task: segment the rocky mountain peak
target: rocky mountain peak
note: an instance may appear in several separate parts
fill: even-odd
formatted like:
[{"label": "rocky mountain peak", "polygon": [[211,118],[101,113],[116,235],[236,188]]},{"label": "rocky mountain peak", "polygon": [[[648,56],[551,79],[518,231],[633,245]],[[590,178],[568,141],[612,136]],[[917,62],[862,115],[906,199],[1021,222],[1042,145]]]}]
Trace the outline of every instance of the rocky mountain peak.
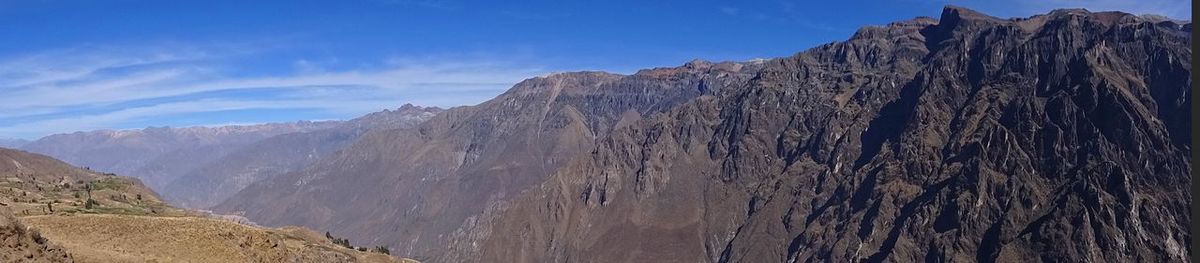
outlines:
[{"label": "rocky mountain peak", "polygon": [[417,106],[410,103],[406,103],[394,111],[404,114],[416,114],[428,112],[439,112],[444,110],[438,107],[432,107]]},{"label": "rocky mountain peak", "polygon": [[554,97],[564,91],[563,88],[569,88],[568,92],[573,91],[578,91],[589,87],[593,88],[598,86],[603,83],[610,82],[623,76],[623,75],[599,71],[581,71],[577,72],[563,72],[553,73],[524,80],[514,85],[514,87],[500,96],[501,97],[517,98],[530,96],[539,97]]},{"label": "rocky mountain peak", "polygon": [[[1002,19],[991,16],[968,8],[950,5],[944,7],[939,20],[939,24],[944,26],[953,27],[975,23],[981,23],[985,24],[990,23],[995,23],[1005,21]],[[962,28],[966,30],[970,28]]]}]

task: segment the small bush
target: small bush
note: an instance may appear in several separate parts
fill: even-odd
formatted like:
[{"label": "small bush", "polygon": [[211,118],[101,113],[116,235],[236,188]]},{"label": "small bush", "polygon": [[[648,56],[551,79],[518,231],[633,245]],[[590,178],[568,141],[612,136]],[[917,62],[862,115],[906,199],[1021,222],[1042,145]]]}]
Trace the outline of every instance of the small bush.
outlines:
[{"label": "small bush", "polygon": [[330,240],[332,243],[345,247],[349,249],[354,249],[349,240],[347,239],[334,237],[332,234],[327,231],[325,234],[326,238]]},{"label": "small bush", "polygon": [[93,209],[97,207],[99,207],[100,204],[96,201],[93,199],[89,198],[86,202],[85,204],[85,208],[88,209]]},{"label": "small bush", "polygon": [[373,251],[371,252],[382,253],[380,254],[390,255],[390,250],[388,247],[384,246],[377,246],[371,250]]}]

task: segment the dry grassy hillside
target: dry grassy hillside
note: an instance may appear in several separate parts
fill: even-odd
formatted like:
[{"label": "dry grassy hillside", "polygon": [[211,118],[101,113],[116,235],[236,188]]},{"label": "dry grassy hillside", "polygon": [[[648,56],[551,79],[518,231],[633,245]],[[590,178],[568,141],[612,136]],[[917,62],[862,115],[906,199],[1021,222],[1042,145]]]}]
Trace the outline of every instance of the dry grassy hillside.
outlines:
[{"label": "dry grassy hillside", "polygon": [[272,229],[249,226],[221,220],[195,217],[175,217],[99,214],[68,214],[64,215],[31,216],[21,219],[31,226],[41,231],[45,237],[62,245],[74,256],[77,262],[342,262],[400,262],[384,254],[356,251],[338,246],[311,231],[293,228],[285,229]]},{"label": "dry grassy hillside", "polygon": [[393,262],[403,262],[386,254],[350,249],[308,229],[292,227],[277,229],[247,225],[169,206],[137,179],[78,168],[46,156],[0,148],[0,243],[0,262]]},{"label": "dry grassy hillside", "polygon": [[92,213],[178,216],[189,214],[183,210],[171,207],[164,203],[158,195],[134,178],[104,173],[78,168],[46,156],[20,151],[0,148],[0,206],[8,207],[17,216],[41,215],[59,213]]}]

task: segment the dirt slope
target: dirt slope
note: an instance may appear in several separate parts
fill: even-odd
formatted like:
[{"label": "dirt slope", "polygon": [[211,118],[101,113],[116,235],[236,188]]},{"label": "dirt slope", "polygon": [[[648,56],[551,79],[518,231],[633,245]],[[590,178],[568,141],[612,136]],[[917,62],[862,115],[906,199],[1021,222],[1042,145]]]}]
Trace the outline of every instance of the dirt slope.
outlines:
[{"label": "dirt slope", "polygon": [[72,255],[68,253],[60,246],[44,238],[39,231],[27,228],[23,223],[13,216],[7,208],[0,207],[0,262],[72,262]]},{"label": "dirt slope", "polygon": [[355,251],[335,245],[319,236],[315,239],[309,234],[296,229],[286,230],[255,227],[220,220],[194,217],[167,217],[99,214],[33,216],[22,218],[30,226],[42,232],[45,237],[60,244],[73,254],[77,262],[297,262],[400,262],[390,257],[376,253]]},{"label": "dirt slope", "polygon": [[[0,258],[0,262],[177,262],[398,262],[395,258],[380,253],[357,251],[334,244],[331,240],[308,229],[293,227],[278,229],[260,227],[211,218],[207,215],[168,206],[136,179],[78,168],[46,156],[15,150],[0,148]],[[20,217],[12,217],[10,210]]]}]

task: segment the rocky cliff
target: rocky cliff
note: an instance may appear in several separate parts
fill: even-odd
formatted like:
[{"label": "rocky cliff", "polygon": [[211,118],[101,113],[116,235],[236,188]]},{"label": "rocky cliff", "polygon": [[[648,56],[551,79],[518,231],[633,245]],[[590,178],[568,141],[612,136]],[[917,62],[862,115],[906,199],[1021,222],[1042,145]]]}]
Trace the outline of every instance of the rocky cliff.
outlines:
[{"label": "rocky cliff", "polygon": [[299,225],[316,227],[347,235],[353,239],[390,245],[397,254],[421,259],[442,252],[451,233],[471,217],[480,213],[490,204],[508,199],[539,183],[573,157],[591,151],[596,141],[624,123],[630,123],[646,115],[671,109],[678,104],[716,91],[735,80],[747,78],[752,65],[696,61],[682,67],[650,70],[629,76],[596,72],[559,73],[526,80],[494,99],[475,106],[449,109],[414,129],[370,133],[347,148],[303,170],[253,184],[216,207],[217,211],[242,214],[256,222],[269,225]]},{"label": "rocky cliff", "polygon": [[961,8],[947,7],[938,20],[924,18],[861,29],[848,41],[821,46],[790,57],[770,60],[752,79],[709,98],[697,99],[618,130],[537,187],[508,202],[499,203],[457,231],[447,261],[494,260],[532,262],[590,261],[761,262],[865,261],[1106,262],[1186,261],[1190,242],[1190,113],[1191,74],[1190,25],[1114,12],[1063,10],[1027,18],[1001,19]]},{"label": "rocky cliff", "polygon": [[849,40],[819,46],[790,57],[743,63],[692,62],[680,67],[645,70],[629,76],[594,72],[564,73],[530,79],[482,105],[451,109],[412,130],[370,133],[349,147],[305,169],[253,184],[217,208],[242,214],[264,224],[296,224],[343,233],[358,240],[391,245],[398,254],[441,261],[558,262],[575,261],[660,262],[962,261],[1185,261],[1189,247],[1191,84],[1190,23],[1122,13],[1063,10],[1026,18],[1000,19],[963,8],[947,7],[939,18],[921,18],[859,29]]}]

